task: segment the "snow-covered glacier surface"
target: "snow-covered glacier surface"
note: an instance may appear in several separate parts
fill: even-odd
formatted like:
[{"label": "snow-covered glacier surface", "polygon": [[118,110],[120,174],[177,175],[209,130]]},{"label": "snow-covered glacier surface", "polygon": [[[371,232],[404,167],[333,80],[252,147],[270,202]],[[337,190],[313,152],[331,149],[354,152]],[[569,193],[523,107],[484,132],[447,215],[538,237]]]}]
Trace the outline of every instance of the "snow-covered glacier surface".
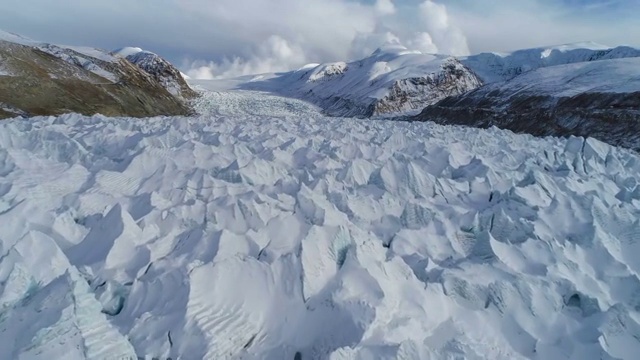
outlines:
[{"label": "snow-covered glacier surface", "polygon": [[640,156],[590,139],[541,139],[494,129],[484,130],[430,124],[327,118],[303,102],[250,92],[204,94],[198,117],[137,119],[76,116],[8,120],[0,123],[0,359],[15,359],[378,359],[635,359],[640,352]]}]

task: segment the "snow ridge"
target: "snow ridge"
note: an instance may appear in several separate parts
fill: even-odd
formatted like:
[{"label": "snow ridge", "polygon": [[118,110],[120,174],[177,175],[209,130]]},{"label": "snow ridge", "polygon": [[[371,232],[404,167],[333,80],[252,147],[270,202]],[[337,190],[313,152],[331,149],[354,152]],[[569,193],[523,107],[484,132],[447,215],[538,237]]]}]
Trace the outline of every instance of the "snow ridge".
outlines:
[{"label": "snow ridge", "polygon": [[490,83],[509,80],[521,74],[540,68],[571,64],[604,60],[640,57],[640,49],[624,46],[612,48],[594,43],[578,43],[542,48],[525,49],[506,54],[490,53],[484,53],[470,56],[460,59],[462,63],[469,67],[482,78],[485,83]]}]

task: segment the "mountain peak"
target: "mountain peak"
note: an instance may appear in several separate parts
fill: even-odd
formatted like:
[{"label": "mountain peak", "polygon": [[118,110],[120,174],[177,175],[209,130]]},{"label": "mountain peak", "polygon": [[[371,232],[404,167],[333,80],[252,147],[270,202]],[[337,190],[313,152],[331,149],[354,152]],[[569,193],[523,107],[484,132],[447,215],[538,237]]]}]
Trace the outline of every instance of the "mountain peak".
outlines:
[{"label": "mountain peak", "polygon": [[126,47],[114,51],[113,54],[123,57],[152,76],[157,81],[163,85],[171,94],[180,98],[191,98],[195,96],[195,92],[191,89],[185,81],[181,72],[169,62],[156,54],[137,47]]},{"label": "mountain peak", "polygon": [[112,54],[122,56],[120,57],[126,57],[138,54],[144,52],[149,52],[137,47],[122,47],[124,48],[117,49],[113,51],[112,50]]}]

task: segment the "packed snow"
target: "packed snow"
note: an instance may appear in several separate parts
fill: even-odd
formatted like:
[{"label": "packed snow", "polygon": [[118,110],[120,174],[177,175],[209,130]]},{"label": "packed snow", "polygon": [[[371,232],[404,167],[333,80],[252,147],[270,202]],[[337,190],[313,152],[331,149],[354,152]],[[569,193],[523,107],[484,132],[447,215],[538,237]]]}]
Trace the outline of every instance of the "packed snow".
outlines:
[{"label": "packed snow", "polygon": [[0,130],[0,359],[43,359],[164,358],[181,359],[636,359],[640,351],[640,157],[635,153],[586,138],[536,138],[491,128],[487,130],[416,123],[327,118],[305,102],[252,92],[208,92],[198,100],[199,116],[188,118],[112,118],[71,115],[2,121]]}]

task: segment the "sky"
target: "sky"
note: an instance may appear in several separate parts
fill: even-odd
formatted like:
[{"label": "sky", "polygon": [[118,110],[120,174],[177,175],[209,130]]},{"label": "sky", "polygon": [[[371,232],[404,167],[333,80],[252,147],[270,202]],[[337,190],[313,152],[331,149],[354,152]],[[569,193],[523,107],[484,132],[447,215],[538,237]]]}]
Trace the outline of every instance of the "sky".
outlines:
[{"label": "sky", "polygon": [[409,48],[425,52],[463,55],[491,51],[503,52],[518,49],[576,42],[593,41],[611,46],[622,45],[640,46],[640,0],[82,0],[0,0],[0,29],[47,42],[70,45],[85,45],[111,50],[127,46],[136,46],[157,53],[176,64],[182,71],[195,78],[227,77],[295,69],[309,63],[351,60],[364,57],[386,43],[399,43]]}]

